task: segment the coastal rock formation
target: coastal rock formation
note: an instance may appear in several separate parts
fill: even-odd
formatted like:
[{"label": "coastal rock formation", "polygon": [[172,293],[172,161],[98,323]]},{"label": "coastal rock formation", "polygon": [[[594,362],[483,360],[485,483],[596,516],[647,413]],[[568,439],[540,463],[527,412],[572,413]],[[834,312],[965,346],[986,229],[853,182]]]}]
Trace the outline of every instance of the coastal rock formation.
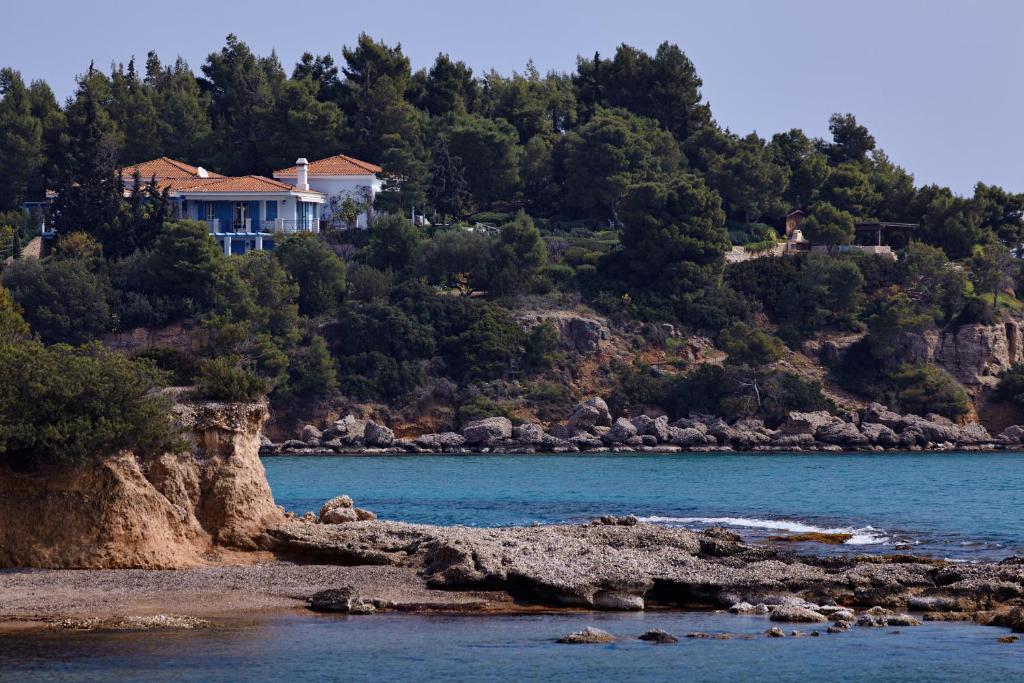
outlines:
[{"label": "coastal rock formation", "polygon": [[550,322],[558,330],[562,348],[571,351],[585,355],[592,354],[599,350],[601,342],[611,339],[611,333],[605,322],[599,318],[574,314],[568,315],[564,312],[556,311],[528,314],[520,317],[520,322],[527,330],[543,322]]},{"label": "coastal rock formation", "polygon": [[956,379],[969,387],[994,386],[999,373],[1024,360],[1024,348],[1022,344],[1020,324],[1014,320],[1007,320],[996,324],[986,325],[979,323],[964,325],[950,331],[929,331],[922,334],[907,334],[903,340],[900,356],[908,362],[929,362],[937,364],[946,370]]},{"label": "coastal rock formation", "polygon": [[935,599],[938,605],[956,604],[973,612],[1014,607],[1024,602],[1024,563],[954,565],[929,559],[900,556],[800,556],[772,547],[746,545],[733,534],[715,528],[701,532],[643,524],[600,523],[579,525],[499,528],[440,527],[376,521],[335,525],[295,522],[270,530],[280,552],[318,561],[352,565],[387,565],[416,569],[431,587],[449,590],[502,590],[519,600],[543,604],[606,609],[640,609],[652,605],[692,608],[735,607],[742,612],[770,611],[775,621],[828,622],[848,623],[858,608],[871,618],[884,616],[886,624],[912,625],[912,621],[893,611],[908,608],[912,600]]},{"label": "coastal rock formation", "polygon": [[265,542],[264,529],[284,521],[283,512],[275,505],[258,456],[260,430],[268,415],[265,404],[182,404],[175,407],[175,415],[191,443],[191,452],[166,455],[143,461],[127,451],[71,469],[37,476],[0,471],[0,567],[101,568],[178,568],[198,565],[216,545],[255,550]]}]

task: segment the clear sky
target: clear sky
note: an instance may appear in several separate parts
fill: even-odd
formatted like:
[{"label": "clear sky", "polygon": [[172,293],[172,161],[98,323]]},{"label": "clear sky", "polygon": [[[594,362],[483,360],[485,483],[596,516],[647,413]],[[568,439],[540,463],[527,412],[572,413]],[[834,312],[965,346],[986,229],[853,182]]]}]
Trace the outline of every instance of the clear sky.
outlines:
[{"label": "clear sky", "polygon": [[207,53],[220,48],[227,33],[234,32],[262,55],[274,48],[288,71],[303,51],[340,55],[341,45],[352,45],[361,31],[403,46],[415,69],[429,65],[440,50],[467,62],[476,71],[521,69],[531,57],[541,71],[573,69],[577,55],[611,54],[620,42],[652,51],[664,39],[679,44],[695,63],[717,120],[737,133],[755,130],[764,137],[797,126],[812,135],[826,135],[829,114],[850,111],[869,128],[892,159],[914,174],[919,184],[937,182],[968,194],[977,180],[1024,192],[1024,86],[1024,54],[1019,43],[1024,26],[1024,3],[1013,0],[621,0],[492,2],[460,0],[350,2],[321,0],[175,0],[167,3],[142,0],[0,0],[0,64],[18,68],[27,79],[45,79],[62,99],[73,91],[75,74],[83,73],[92,59],[102,68],[155,48],[166,62],[183,55],[197,73]]}]

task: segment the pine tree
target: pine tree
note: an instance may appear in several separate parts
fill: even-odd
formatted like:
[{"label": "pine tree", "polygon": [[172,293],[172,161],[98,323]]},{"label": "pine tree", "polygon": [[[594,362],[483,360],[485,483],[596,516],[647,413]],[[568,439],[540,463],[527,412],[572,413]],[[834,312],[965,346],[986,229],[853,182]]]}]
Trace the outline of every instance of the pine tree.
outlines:
[{"label": "pine tree", "polygon": [[14,209],[31,196],[38,187],[45,161],[42,137],[42,125],[32,112],[29,94],[19,73],[13,69],[5,68],[0,71],[0,159],[0,210]]},{"label": "pine tree", "polygon": [[124,210],[123,183],[117,173],[117,142],[116,129],[98,99],[106,79],[90,65],[89,71],[80,81],[76,97],[67,110],[68,127],[65,139],[62,174],[58,182],[58,196],[53,205],[53,222],[60,232],[84,231],[94,235],[104,246],[104,251],[112,253],[126,253],[119,243],[123,238],[121,231]]},{"label": "pine tree", "polygon": [[441,215],[442,223],[446,221],[448,215],[456,216],[460,215],[468,199],[468,191],[461,158],[451,154],[447,137],[443,135],[439,135],[435,144],[433,156],[434,166],[429,195],[434,207]]}]

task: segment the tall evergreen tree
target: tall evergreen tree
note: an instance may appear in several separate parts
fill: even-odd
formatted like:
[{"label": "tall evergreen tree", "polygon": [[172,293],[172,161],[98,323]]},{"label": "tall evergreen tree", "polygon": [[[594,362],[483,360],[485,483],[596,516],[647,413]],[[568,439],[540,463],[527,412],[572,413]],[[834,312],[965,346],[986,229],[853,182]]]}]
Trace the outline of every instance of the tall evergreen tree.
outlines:
[{"label": "tall evergreen tree", "polygon": [[80,80],[76,96],[67,111],[68,126],[64,141],[63,166],[57,189],[58,195],[52,208],[54,225],[64,234],[79,231],[91,233],[103,244],[105,250],[119,251],[117,242],[122,239],[120,229],[123,216],[123,183],[116,173],[118,141],[115,126],[98,99],[103,93],[105,78],[98,78],[92,65],[90,70]]},{"label": "tall evergreen tree", "polygon": [[66,117],[49,86],[44,81],[34,81],[30,84],[28,92],[33,115],[42,125],[42,141],[45,160],[40,176],[36,180],[36,184],[28,190],[30,197],[42,199],[47,189],[53,188],[60,174],[63,152],[62,142],[66,126]]},{"label": "tall evergreen tree", "polygon": [[180,56],[172,66],[163,67],[156,53],[151,51],[148,55],[145,81],[151,88],[151,95],[158,114],[158,123],[162,154],[197,165],[209,164],[210,148],[212,141],[212,130],[209,115],[210,97],[201,91],[199,83],[186,62]]},{"label": "tall evergreen tree", "polygon": [[622,107],[638,115],[653,118],[681,141],[711,121],[710,106],[703,102],[700,90],[702,83],[692,62],[678,46],[665,42],[660,45],[653,56],[639,49],[623,44],[617,49],[613,60],[603,60],[596,54],[593,60],[578,61],[576,78],[577,94],[584,112],[592,116],[598,107]]},{"label": "tall evergreen tree", "polygon": [[29,93],[19,73],[12,69],[0,69],[0,179],[0,210],[14,209],[31,196],[38,186],[45,162],[41,122],[33,115]]},{"label": "tall evergreen tree", "polygon": [[430,199],[434,207],[440,214],[442,222],[446,222],[448,216],[460,216],[468,198],[468,191],[461,158],[452,154],[446,136],[442,134],[437,137],[433,152],[433,171],[429,193]]},{"label": "tall evergreen tree", "polygon": [[126,72],[121,66],[114,70],[111,76],[111,95],[110,114],[123,134],[123,145],[119,153],[119,162],[124,163],[136,163],[148,160],[161,155],[162,147],[157,110],[152,99],[151,89],[139,76],[136,70],[134,57],[129,62]]},{"label": "tall evergreen tree", "polygon": [[233,33],[227,37],[225,48],[209,55],[202,69],[205,78],[200,83],[211,97],[210,114],[216,140],[218,170],[229,174],[268,173],[272,170],[265,156],[265,141],[267,137],[267,122],[285,75],[275,55],[263,58],[256,56],[245,43],[241,42]]}]

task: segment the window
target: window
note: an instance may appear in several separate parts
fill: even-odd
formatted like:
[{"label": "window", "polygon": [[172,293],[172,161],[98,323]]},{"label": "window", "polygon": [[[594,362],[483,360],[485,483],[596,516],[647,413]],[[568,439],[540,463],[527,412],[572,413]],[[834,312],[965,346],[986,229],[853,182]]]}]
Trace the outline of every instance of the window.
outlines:
[{"label": "window", "polygon": [[216,219],[216,206],[214,202],[206,202],[205,205],[204,219],[210,221]]}]

